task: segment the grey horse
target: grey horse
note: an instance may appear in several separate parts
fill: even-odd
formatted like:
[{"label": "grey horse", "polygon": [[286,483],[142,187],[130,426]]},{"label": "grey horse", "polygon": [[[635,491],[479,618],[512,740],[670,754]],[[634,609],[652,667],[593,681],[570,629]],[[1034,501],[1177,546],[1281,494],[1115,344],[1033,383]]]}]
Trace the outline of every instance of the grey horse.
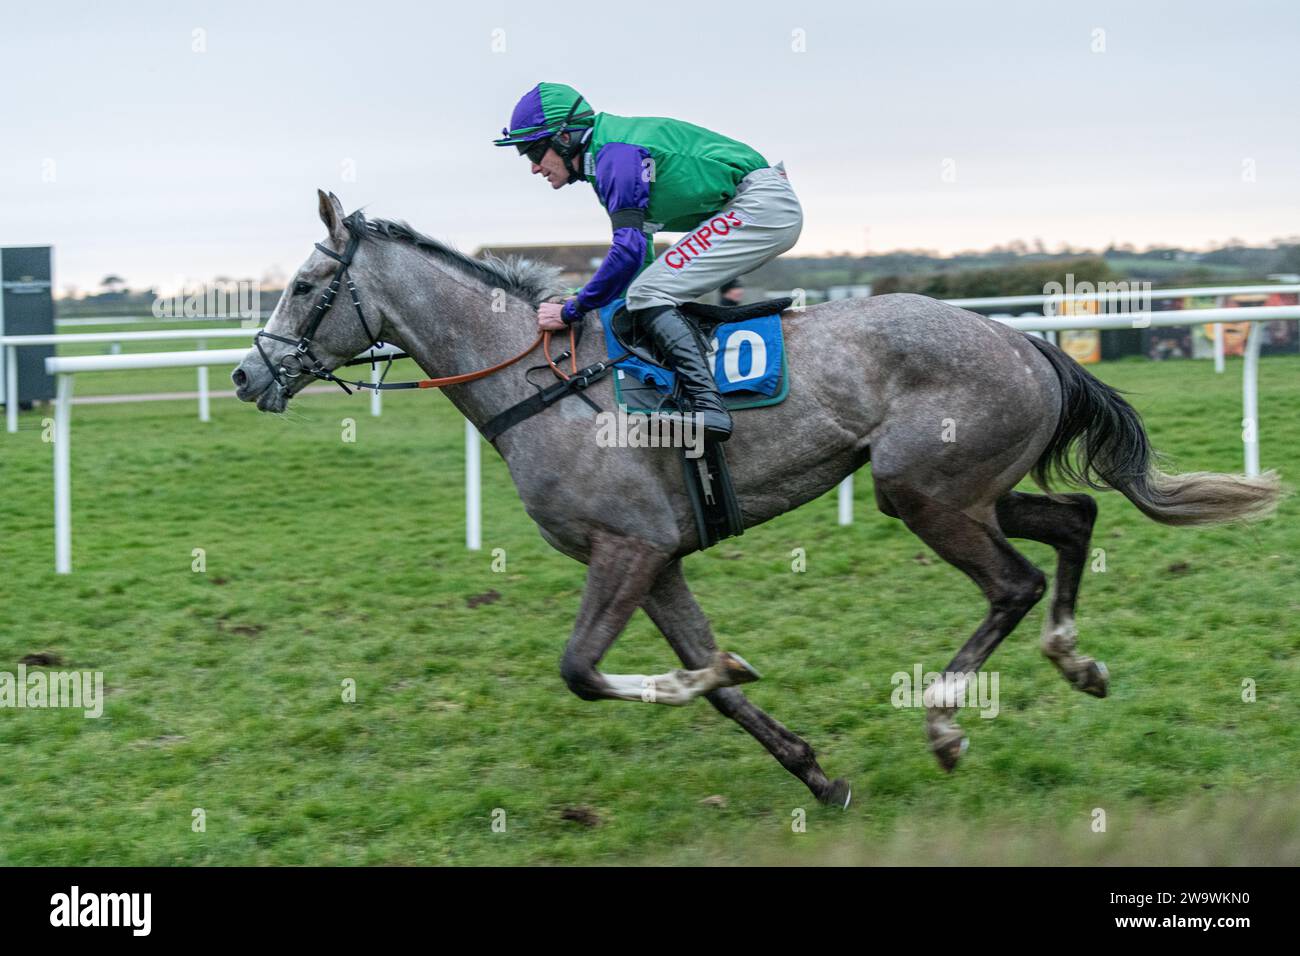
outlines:
[{"label": "grey horse", "polygon": [[[1051,344],[942,302],[912,294],[829,302],[782,315],[792,388],[780,406],[739,412],[728,456],[746,527],[757,525],[820,496],[870,461],[877,505],[974,581],[989,602],[986,616],[948,665],[944,675],[973,675],[1044,593],[1047,578],[1007,541],[1021,537],[1050,544],[1059,558],[1040,648],[1073,687],[1101,698],[1107,694],[1108,672],[1076,647],[1075,604],[1097,509],[1090,495],[1052,493],[1048,476],[1059,475],[1088,487],[1117,489],[1152,520],[1171,525],[1215,523],[1266,516],[1275,508],[1282,489],[1273,472],[1256,478],[1210,473],[1166,474],[1158,469],[1140,419],[1124,399]],[[750,733],[824,803],[847,807],[852,792],[846,780],[828,780],[808,743],[750,702],[738,686],[758,677],[738,656],[722,651],[683,576],[682,559],[700,547],[684,486],[678,450],[606,447],[596,441],[596,414],[573,396],[508,430],[495,440],[528,513],[548,543],[589,567],[583,600],[559,667],[565,684],[581,698],[683,704],[700,695]],[[311,352],[321,368],[334,369],[368,347],[372,334],[405,349],[430,377],[486,369],[522,351],[536,338],[536,305],[555,291],[556,271],[527,262],[472,259],[399,223],[346,216],[336,196],[319,193],[319,213],[329,236],[298,270],[266,327],[280,338],[251,351],[233,374],[239,398],[276,413],[312,376],[281,374],[352,239],[349,272],[367,321],[343,300],[313,330]],[[684,666],[658,675],[614,675],[596,668],[638,607],[644,608]],[[536,391],[525,378],[526,361],[484,378],[444,388],[449,399],[477,427]],[[952,770],[966,745],[951,696],[927,698],[925,725],[931,749],[944,769]],[[606,358],[597,318],[589,315],[577,358],[581,366]],[[605,410],[615,407],[608,377],[585,393]],[[1012,489],[1029,474],[1047,494],[1025,494]]]}]

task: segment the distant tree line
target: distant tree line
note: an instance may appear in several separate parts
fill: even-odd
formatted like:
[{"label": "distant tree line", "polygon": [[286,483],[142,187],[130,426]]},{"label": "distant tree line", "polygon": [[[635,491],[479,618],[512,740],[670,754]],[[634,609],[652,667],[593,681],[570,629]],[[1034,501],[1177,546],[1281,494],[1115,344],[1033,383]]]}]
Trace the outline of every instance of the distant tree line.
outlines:
[{"label": "distant tree line", "polygon": [[1092,257],[1059,262],[1029,262],[997,268],[974,269],[952,272],[930,273],[883,277],[873,284],[873,294],[904,292],[918,293],[942,299],[1041,294],[1046,284],[1053,281],[1066,285],[1066,274],[1073,275],[1073,283],[1087,282],[1094,283],[1116,281],[1125,278],[1110,267],[1103,258]]},{"label": "distant tree line", "polygon": [[904,290],[942,297],[969,297],[1040,293],[1046,281],[1064,282],[1065,273],[1073,273],[1076,281],[1150,281],[1155,288],[1185,285],[1258,282],[1276,274],[1300,274],[1300,239],[1279,242],[1270,247],[1250,247],[1235,241],[1209,252],[1193,252],[1174,247],[1137,250],[1130,245],[1112,246],[1100,252],[1077,250],[1054,253],[1041,252],[1041,242],[1031,247],[1020,241],[986,251],[943,256],[925,251],[903,251],[884,254],[857,256],[846,254],[780,258],[745,277],[750,288],[775,290],[798,288],[822,290],[835,286],[872,284],[874,294]]}]

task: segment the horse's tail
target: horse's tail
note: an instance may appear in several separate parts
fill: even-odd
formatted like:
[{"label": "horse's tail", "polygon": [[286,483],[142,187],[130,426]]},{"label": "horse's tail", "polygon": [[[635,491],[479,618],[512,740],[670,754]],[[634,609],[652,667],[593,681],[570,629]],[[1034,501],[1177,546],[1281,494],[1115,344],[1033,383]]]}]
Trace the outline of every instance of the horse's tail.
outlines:
[{"label": "horse's tail", "polygon": [[1171,525],[1207,524],[1266,517],[1274,511],[1283,493],[1277,474],[1271,471],[1257,477],[1204,472],[1168,475],[1160,470],[1140,416],[1118,391],[1097,379],[1059,348],[1036,336],[1026,336],[1054,367],[1062,388],[1062,406],[1055,434],[1030,472],[1034,480],[1049,493],[1052,474],[1098,490],[1110,488],[1119,491],[1152,520]]}]

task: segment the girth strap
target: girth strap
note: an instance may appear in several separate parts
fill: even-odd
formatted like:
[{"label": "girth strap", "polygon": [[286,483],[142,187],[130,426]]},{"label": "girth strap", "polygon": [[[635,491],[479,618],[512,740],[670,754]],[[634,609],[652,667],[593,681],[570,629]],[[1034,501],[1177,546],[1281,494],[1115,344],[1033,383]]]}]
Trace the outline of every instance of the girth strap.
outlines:
[{"label": "girth strap", "polygon": [[608,375],[617,363],[630,356],[629,352],[615,359],[607,359],[584,368],[498,414],[480,428],[480,432],[487,441],[492,442],[509,428],[537,414],[571,394],[579,394],[588,387]]}]

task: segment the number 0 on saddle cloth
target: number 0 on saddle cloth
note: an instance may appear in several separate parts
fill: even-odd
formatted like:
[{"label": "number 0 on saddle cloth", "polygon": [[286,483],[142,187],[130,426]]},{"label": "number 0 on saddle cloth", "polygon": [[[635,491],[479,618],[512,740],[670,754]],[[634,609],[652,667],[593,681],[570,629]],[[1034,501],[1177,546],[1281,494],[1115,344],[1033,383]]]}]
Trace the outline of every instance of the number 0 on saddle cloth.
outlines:
[{"label": "number 0 on saddle cloth", "polygon": [[[785,362],[782,325],[780,315],[774,314],[730,323],[722,323],[705,330],[713,366],[713,374],[720,393],[729,409],[742,409],[778,404],[788,395],[788,373]],[[625,411],[648,413],[675,408],[670,397],[676,383],[673,373],[660,365],[631,356],[615,365],[615,396]],[[619,298],[599,310],[608,354],[613,357],[627,351],[614,333],[613,320],[625,301]]]}]

